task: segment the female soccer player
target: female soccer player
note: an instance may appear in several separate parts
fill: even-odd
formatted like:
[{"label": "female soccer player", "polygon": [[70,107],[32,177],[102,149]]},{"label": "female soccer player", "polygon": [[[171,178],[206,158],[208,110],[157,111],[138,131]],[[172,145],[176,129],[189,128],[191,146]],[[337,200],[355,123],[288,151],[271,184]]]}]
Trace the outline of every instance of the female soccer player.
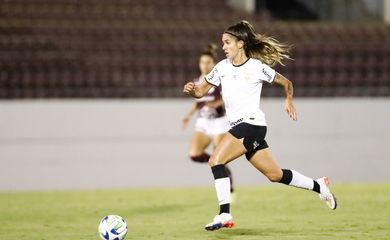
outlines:
[{"label": "female soccer player", "polygon": [[222,35],[223,50],[227,58],[219,62],[200,84],[188,83],[184,86],[183,92],[196,98],[204,96],[206,92],[214,86],[222,85],[222,95],[228,119],[232,127],[217,146],[210,158],[209,162],[215,181],[215,186],[220,208],[219,214],[215,216],[213,221],[205,226],[205,230],[216,230],[223,227],[230,227],[234,225],[233,218],[230,212],[230,182],[224,166],[231,161],[244,154],[251,164],[271,181],[280,183],[317,192],[322,200],[332,209],[336,209],[337,205],[336,199],[328,187],[329,181],[326,176],[315,180],[305,176],[296,171],[287,169],[281,169],[273,157],[265,139],[267,127],[264,114],[260,107],[260,96],[263,82],[280,84],[284,89],[286,96],[284,109],[292,120],[297,120],[297,113],[292,101],[293,95],[293,87],[290,81],[270,67],[280,62],[285,58],[289,58],[287,46],[280,44],[277,40],[256,33],[252,25],[245,20],[229,27]]},{"label": "female soccer player", "polygon": [[[210,155],[205,152],[206,148],[213,142],[214,146],[218,144],[222,138],[230,128],[225,112],[221,95],[221,87],[212,87],[202,98],[196,99],[196,101],[190,110],[182,120],[184,130],[186,128],[191,117],[196,112],[198,112],[198,116],[196,120],[195,129],[191,142],[189,152],[190,159],[191,159],[195,162],[202,163],[206,163],[209,161]],[[202,52],[199,59],[199,69],[201,74],[199,78],[194,79],[194,84],[199,84],[212,69],[216,65],[217,55],[216,50],[217,48],[215,44],[209,44]],[[231,183],[230,191],[233,192],[232,180],[231,173],[227,166],[225,166],[227,172],[229,176]]]}]

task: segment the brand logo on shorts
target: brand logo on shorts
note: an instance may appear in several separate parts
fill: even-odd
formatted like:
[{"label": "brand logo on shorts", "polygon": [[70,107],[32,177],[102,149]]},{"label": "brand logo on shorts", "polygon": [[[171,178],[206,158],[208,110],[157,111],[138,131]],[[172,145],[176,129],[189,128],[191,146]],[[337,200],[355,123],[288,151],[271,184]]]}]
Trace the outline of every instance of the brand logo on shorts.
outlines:
[{"label": "brand logo on shorts", "polygon": [[260,144],[256,141],[254,141],[253,144],[253,149],[256,149]]}]

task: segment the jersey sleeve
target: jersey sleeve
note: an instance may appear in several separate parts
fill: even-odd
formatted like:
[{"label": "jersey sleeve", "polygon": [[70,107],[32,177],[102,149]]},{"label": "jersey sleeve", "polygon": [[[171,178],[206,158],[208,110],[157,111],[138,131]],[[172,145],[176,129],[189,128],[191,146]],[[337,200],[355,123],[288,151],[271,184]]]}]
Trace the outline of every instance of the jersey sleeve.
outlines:
[{"label": "jersey sleeve", "polygon": [[275,77],[276,73],[276,71],[272,68],[265,64],[261,64],[260,71],[260,79],[267,82],[272,83]]},{"label": "jersey sleeve", "polygon": [[218,87],[220,84],[221,83],[219,73],[218,71],[217,64],[210,73],[206,75],[205,80],[209,83],[213,85]]}]

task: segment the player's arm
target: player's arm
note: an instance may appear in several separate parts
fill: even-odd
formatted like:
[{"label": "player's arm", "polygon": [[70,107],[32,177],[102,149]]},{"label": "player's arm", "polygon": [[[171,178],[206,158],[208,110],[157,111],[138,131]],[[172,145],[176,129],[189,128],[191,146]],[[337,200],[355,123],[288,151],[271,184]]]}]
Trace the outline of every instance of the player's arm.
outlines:
[{"label": "player's arm", "polygon": [[188,123],[193,114],[197,111],[197,103],[195,102],[192,106],[188,113],[183,117],[182,121],[182,125],[183,129],[186,129],[188,125]]},{"label": "player's arm", "polygon": [[286,96],[285,105],[285,110],[288,114],[291,119],[296,120],[297,120],[297,113],[292,101],[293,97],[293,85],[291,81],[286,78],[282,75],[276,72],[275,78],[274,79],[274,83],[275,83],[283,87],[285,91]]},{"label": "player's arm", "polygon": [[186,94],[191,96],[195,98],[200,98],[207,94],[209,90],[213,87],[213,85],[209,83],[204,79],[198,84],[194,84],[193,82],[189,82],[184,86],[183,91]]}]

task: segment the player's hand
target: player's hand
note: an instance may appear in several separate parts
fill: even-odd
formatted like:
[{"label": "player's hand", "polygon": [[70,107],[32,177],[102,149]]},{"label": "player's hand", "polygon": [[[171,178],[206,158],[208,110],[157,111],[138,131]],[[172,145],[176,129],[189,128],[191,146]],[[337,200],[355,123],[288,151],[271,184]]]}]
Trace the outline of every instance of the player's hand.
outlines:
[{"label": "player's hand", "polygon": [[182,120],[182,128],[183,130],[187,128],[190,118],[186,116],[186,118],[185,116]]},{"label": "player's hand", "polygon": [[194,96],[195,86],[196,85],[192,82],[189,82],[185,84],[183,90],[184,93],[191,96]]},{"label": "player's hand", "polygon": [[295,121],[297,120],[297,113],[295,108],[293,104],[291,99],[286,99],[285,104],[285,110],[291,119]]}]

